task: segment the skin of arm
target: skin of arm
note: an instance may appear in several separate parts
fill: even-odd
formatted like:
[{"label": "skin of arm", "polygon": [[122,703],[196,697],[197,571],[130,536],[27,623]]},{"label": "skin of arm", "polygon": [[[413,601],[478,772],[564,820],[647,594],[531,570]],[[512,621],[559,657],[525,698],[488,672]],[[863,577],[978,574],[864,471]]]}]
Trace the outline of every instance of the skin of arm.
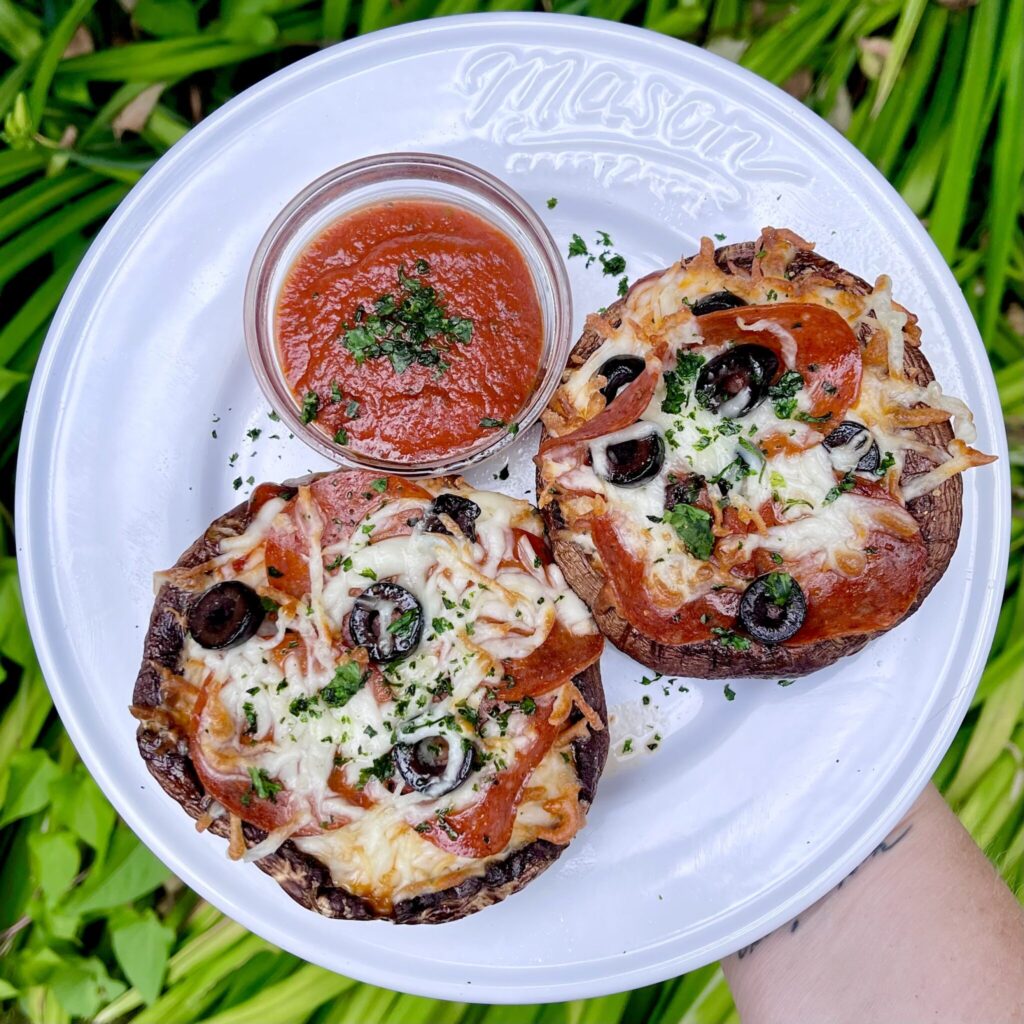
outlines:
[{"label": "skin of arm", "polygon": [[919,1022],[1024,1022],[1024,911],[933,786],[929,785],[904,819],[854,872],[816,904],[781,928],[723,961],[723,969],[744,1024],[899,1021],[903,1024]]}]

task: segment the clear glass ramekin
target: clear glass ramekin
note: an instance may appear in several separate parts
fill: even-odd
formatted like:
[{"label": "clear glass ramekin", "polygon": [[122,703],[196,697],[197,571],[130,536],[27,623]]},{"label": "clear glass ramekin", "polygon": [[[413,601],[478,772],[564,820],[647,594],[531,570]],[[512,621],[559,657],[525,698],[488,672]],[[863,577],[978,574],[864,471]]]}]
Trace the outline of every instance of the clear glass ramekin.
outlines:
[{"label": "clear glass ramekin", "polygon": [[[247,349],[254,373],[266,397],[289,430],[327,458],[343,466],[372,469],[404,476],[429,476],[462,471],[513,444],[537,419],[557,386],[571,347],[571,293],[564,263],[547,228],[524,199],[492,175],[468,163],[438,154],[401,153],[368,157],[341,166],[318,178],[292,199],[272,223],[257,248],[247,280],[244,301],[244,327]],[[378,459],[337,444],[313,424],[302,423],[300,406],[286,382],[277,349],[277,303],[284,280],[299,254],[325,229],[349,212],[381,202],[399,199],[441,200],[469,210],[504,232],[517,245],[527,262],[542,310],[543,342],[537,386],[518,415],[519,433],[497,432],[443,459],[424,461]]]}]

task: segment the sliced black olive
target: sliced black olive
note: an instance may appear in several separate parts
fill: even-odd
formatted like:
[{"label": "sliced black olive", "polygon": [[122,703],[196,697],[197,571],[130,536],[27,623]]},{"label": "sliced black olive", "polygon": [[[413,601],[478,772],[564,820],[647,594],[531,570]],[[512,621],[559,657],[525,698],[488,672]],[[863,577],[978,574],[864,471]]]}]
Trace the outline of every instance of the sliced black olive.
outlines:
[{"label": "sliced black olive", "polygon": [[230,580],[214,584],[190,604],[187,616],[188,631],[202,647],[209,649],[222,649],[239,645],[255,635],[264,619],[265,613],[260,597],[251,587],[239,581]]},{"label": "sliced black olive", "polygon": [[354,644],[367,647],[371,659],[380,662],[387,662],[409,654],[418,644],[422,629],[422,610],[418,601],[408,590],[393,582],[384,580],[374,584],[362,592],[355,600],[349,619],[349,630]]},{"label": "sliced black olive", "polygon": [[806,615],[806,602],[803,592],[796,580],[787,573],[773,572],[760,576],[748,585],[740,601],[738,613],[739,625],[754,639],[766,644],[778,644],[792,637],[803,625]]},{"label": "sliced black olive", "polygon": [[872,472],[876,471],[881,461],[880,450],[868,428],[857,422],[844,420],[826,436],[822,443],[829,452],[834,466],[843,473],[853,471]]},{"label": "sliced black olive", "polygon": [[745,343],[726,350],[706,363],[699,372],[695,387],[695,395],[702,406],[726,418],[735,419],[747,414],[763,402],[767,396],[769,387],[778,369],[779,361],[774,352],[763,346]]},{"label": "sliced black olive", "polygon": [[446,492],[436,496],[429,507],[423,519],[424,530],[428,532],[450,535],[450,531],[445,526],[440,516],[445,515],[452,519],[467,538],[472,541],[476,541],[475,521],[479,516],[481,511],[479,506],[471,500],[456,494]]},{"label": "sliced black olive", "polygon": [[626,355],[609,358],[598,370],[598,374],[606,378],[607,382],[600,392],[606,400],[606,404],[610,404],[622,389],[638,377],[644,371],[646,364],[644,359],[638,356]]},{"label": "sliced black olive", "polygon": [[660,472],[665,456],[665,444],[660,432],[653,431],[640,437],[607,445],[603,450],[603,460],[598,459],[594,469],[610,483],[625,487],[637,486],[656,476]]},{"label": "sliced black olive", "polygon": [[723,290],[702,297],[691,305],[691,311],[696,317],[728,309],[742,307],[748,305],[745,301],[727,290]]},{"label": "sliced black olive", "polygon": [[424,737],[415,742],[396,745],[393,749],[394,762],[403,780],[414,790],[431,799],[442,796],[454,790],[463,783],[470,773],[473,761],[473,751],[471,745],[456,734],[449,737],[437,734]]},{"label": "sliced black olive", "polygon": [[694,473],[678,475],[669,475],[666,485],[664,507],[668,510],[679,504],[696,505],[706,484],[704,476]]}]

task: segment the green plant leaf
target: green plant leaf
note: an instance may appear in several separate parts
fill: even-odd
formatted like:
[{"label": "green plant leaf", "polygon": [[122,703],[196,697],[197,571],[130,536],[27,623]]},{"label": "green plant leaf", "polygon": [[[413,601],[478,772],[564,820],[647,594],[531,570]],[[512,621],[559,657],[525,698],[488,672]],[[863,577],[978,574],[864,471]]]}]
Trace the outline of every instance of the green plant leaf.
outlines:
[{"label": "green plant leaf", "polygon": [[67,909],[71,912],[87,915],[110,909],[135,900],[154,890],[168,879],[169,872],[130,831],[122,827],[117,830],[114,841],[101,870],[92,874],[87,882],[74,892],[67,901]]},{"label": "green plant leaf", "polygon": [[41,810],[50,802],[50,787],[60,776],[60,770],[43,749],[32,749],[15,754],[11,760],[3,803],[3,814],[0,818],[0,827]]},{"label": "green plant leaf", "polygon": [[[34,658],[33,648],[21,604],[16,565],[14,559],[0,559],[0,654],[24,667],[30,664]],[[6,394],[3,389],[4,374],[9,373],[0,366],[0,402]],[[24,373],[16,376],[24,378]]]},{"label": "green plant leaf", "polygon": [[127,978],[138,990],[147,1004],[153,1003],[160,993],[165,973],[170,950],[174,940],[174,931],[162,924],[154,911],[148,909],[140,913],[131,909],[126,909],[111,919],[110,930],[112,947],[118,962]]},{"label": "green plant leaf", "polygon": [[68,831],[30,834],[28,841],[32,877],[50,904],[69,890],[80,866],[81,859],[77,841]]},{"label": "green plant leaf", "polygon": [[71,1016],[90,1019],[103,1004],[115,998],[127,988],[123,983],[110,977],[102,960],[97,957],[83,958],[69,957],[61,965],[59,970],[55,970],[49,983],[59,1003]]},{"label": "green plant leaf", "polygon": [[54,820],[68,829],[100,854],[104,852],[115,820],[115,812],[91,777],[84,770],[80,770],[57,781],[51,789],[52,804]]},{"label": "green plant leaf", "polygon": [[160,37],[192,35],[198,31],[198,7],[187,0],[140,0],[132,12],[132,18],[136,25],[145,32]]}]

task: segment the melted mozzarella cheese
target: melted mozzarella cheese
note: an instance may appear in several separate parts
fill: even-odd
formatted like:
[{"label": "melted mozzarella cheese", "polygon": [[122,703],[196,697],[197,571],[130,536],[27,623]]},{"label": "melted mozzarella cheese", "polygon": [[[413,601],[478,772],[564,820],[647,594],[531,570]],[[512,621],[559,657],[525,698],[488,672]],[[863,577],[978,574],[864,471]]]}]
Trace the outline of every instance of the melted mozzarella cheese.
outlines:
[{"label": "melted mozzarella cheese", "polygon": [[[300,487],[291,509],[280,498],[266,504],[244,534],[230,539],[232,552],[256,551],[279,519],[285,531],[297,527],[309,552],[310,594],[301,601],[287,601],[278,608],[273,632],[224,651],[209,651],[187,640],[186,675],[199,687],[216,682],[215,699],[241,730],[235,753],[251,771],[259,770],[296,798],[306,816],[275,832],[257,852],[263,856],[305,823],[348,821],[319,835],[294,840],[301,848],[325,859],[339,884],[387,904],[405,891],[455,873],[480,873],[490,860],[452,857],[416,833],[413,826],[444,808],[446,814],[476,804],[482,790],[530,744],[535,733],[532,708],[514,704],[478,723],[476,715],[503,672],[502,659],[525,657],[541,645],[558,619],[576,636],[597,632],[587,607],[569,590],[557,566],[544,566],[524,534],[542,537],[543,527],[530,505],[498,494],[468,492],[481,511],[475,522],[476,540],[413,528],[413,533],[373,542],[374,532],[398,521],[420,522],[429,499],[395,499],[372,511],[348,538],[320,550],[324,524],[308,488]],[[349,661],[348,619],[358,595],[377,579],[394,581],[415,596],[421,609],[421,639],[410,655],[381,666],[390,699],[383,699],[379,686],[365,683],[343,701],[323,697]],[[398,743],[413,743],[435,732],[455,743],[470,739],[482,754],[466,781],[438,799],[421,790],[395,796],[375,778],[376,763]],[[376,802],[368,809],[352,803],[330,786],[339,770],[348,786],[365,791]],[[572,768],[558,776],[562,793],[570,791],[576,777]],[[248,574],[254,582],[265,570],[261,556]],[[539,804],[525,813],[533,820],[546,816]],[[531,775],[531,792],[542,795]],[[520,845],[529,840],[519,828]]]}]

